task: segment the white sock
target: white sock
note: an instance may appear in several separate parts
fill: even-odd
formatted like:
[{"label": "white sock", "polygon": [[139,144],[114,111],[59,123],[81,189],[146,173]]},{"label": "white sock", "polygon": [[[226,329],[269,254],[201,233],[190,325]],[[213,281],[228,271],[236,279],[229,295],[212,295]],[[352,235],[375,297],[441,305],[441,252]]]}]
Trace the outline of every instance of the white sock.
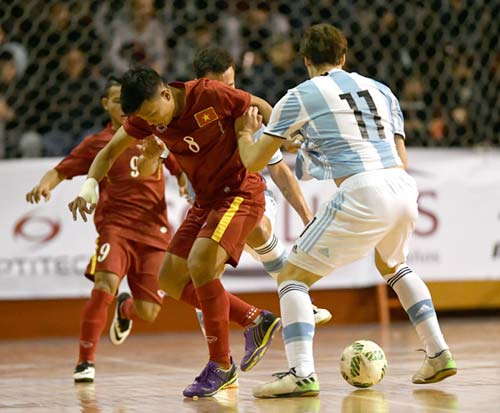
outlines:
[{"label": "white sock", "polygon": [[304,283],[297,281],[285,281],[279,285],[279,291],[281,314],[283,329],[283,336],[288,363],[289,368],[295,368],[296,374],[301,377],[305,377],[315,371],[313,355],[313,341],[315,325],[311,301],[309,294],[309,287]]},{"label": "white sock", "polygon": [[276,279],[284,265],[287,257],[286,249],[276,236],[275,234],[272,234],[268,241],[262,245],[254,248],[253,249],[258,255],[266,271],[275,279]]},{"label": "white sock", "polygon": [[385,276],[384,278],[389,286],[393,288],[416,330],[421,341],[425,346],[426,353],[431,357],[448,348],[441,331],[435,311],[430,293],[427,287],[420,277],[405,264],[398,267],[396,273]]}]

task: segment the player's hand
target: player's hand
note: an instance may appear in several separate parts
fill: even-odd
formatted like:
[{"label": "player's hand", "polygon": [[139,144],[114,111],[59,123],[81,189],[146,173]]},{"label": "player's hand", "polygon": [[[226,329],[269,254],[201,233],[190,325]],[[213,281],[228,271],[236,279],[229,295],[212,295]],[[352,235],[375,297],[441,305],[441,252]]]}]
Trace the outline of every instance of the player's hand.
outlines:
[{"label": "player's hand", "polygon": [[42,196],[45,200],[45,202],[49,201],[51,197],[51,191],[49,187],[48,186],[36,185],[32,190],[27,193],[25,198],[27,202],[32,204],[40,202]]},{"label": "player's hand", "polygon": [[153,135],[145,139],[142,144],[137,145],[138,149],[140,150],[142,155],[146,158],[153,159],[157,159],[167,150],[165,143],[160,139]]},{"label": "player's hand", "polygon": [[297,152],[300,148],[304,140],[304,137],[299,133],[298,133],[284,141],[282,148],[286,151],[292,153],[297,153]]},{"label": "player's hand", "polygon": [[249,133],[252,135],[261,128],[262,124],[262,116],[260,115],[256,106],[250,106],[244,114],[240,117],[236,119],[235,124],[235,130],[237,134],[242,133]]},{"label": "player's hand", "polygon": [[185,173],[183,173],[177,177],[179,192],[180,197],[185,199],[189,204],[193,205],[194,201],[194,200],[191,195],[189,190],[188,181],[186,176]]},{"label": "player's hand", "polygon": [[92,214],[97,204],[88,204],[83,197],[77,196],[73,201],[68,204],[68,206],[72,214],[74,221],[77,221],[77,212],[79,212],[84,222],[87,222],[87,218],[86,214]]},{"label": "player's hand", "polygon": [[188,198],[189,194],[187,183],[187,179],[185,173],[181,173],[181,174],[177,176],[177,181],[179,194],[181,198]]}]

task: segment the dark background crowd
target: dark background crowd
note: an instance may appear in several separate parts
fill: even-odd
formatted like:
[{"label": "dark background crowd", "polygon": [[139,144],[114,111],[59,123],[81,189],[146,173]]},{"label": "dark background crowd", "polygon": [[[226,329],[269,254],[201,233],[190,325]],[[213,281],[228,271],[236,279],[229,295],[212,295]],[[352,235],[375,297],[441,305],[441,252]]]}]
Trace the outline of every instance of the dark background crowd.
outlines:
[{"label": "dark background crowd", "polygon": [[409,146],[498,146],[500,142],[500,107],[498,98],[500,87],[500,2],[483,0],[390,0],[297,0],[293,1],[183,0],[11,0],[0,7],[0,158],[51,156],[65,155],[86,135],[101,128],[106,119],[100,105],[101,92],[107,75],[123,73],[133,61],[151,65],[169,81],[193,79],[192,60],[197,49],[209,46],[222,46],[230,50],[237,64],[237,85],[273,104],[289,89],[307,78],[307,72],[296,51],[304,29],[315,23],[330,22],[343,29],[350,42],[346,70],[370,76],[390,86],[399,98],[406,120],[407,142]]}]

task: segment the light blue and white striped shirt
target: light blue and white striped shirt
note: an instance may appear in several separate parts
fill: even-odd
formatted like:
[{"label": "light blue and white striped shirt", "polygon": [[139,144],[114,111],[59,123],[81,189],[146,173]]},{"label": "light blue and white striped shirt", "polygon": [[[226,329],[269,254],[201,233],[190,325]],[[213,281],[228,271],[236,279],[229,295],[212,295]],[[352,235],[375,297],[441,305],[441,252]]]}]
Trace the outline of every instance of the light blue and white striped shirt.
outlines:
[{"label": "light blue and white striped shirt", "polygon": [[404,122],[402,113],[397,99],[388,87],[379,82],[355,73],[351,73],[338,69],[334,69],[324,75],[315,77],[302,83],[290,90],[274,107],[270,121],[265,130],[267,134],[285,138],[300,129],[304,137],[304,142],[297,155],[296,173],[299,179],[311,177],[318,179],[329,179],[342,177],[366,171],[402,165],[396,149],[394,135],[398,134],[404,136]]}]

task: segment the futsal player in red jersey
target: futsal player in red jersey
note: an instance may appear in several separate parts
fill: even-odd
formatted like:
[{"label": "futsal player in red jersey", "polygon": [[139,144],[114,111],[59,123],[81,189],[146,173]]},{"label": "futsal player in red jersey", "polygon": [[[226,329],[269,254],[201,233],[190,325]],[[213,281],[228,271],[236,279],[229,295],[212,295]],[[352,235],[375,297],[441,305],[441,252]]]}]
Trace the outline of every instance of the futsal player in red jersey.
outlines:
[{"label": "futsal player in red jersey", "polygon": [[[94,220],[99,237],[97,243],[96,253],[87,267],[86,276],[94,281],[94,288],[81,316],[81,325],[79,358],[74,374],[74,382],[93,382],[95,375],[94,359],[97,343],[106,323],[109,304],[113,301],[122,278],[128,274],[128,282],[134,298],[127,293],[120,293],[110,333],[111,342],[121,344],[129,334],[134,320],[141,319],[151,322],[155,319],[160,309],[164,295],[159,286],[158,273],[164,254],[170,239],[170,233],[165,198],[165,183],[162,168],[158,167],[154,174],[146,178],[140,177],[137,164],[141,151],[134,145],[126,149],[116,161],[99,187],[100,199],[95,211]],[[109,78],[102,103],[111,120],[105,129],[84,139],[78,146],[53,169],[49,170],[40,181],[25,197],[29,203],[38,203],[42,197],[49,201],[51,192],[63,180],[87,173],[95,156],[112,138],[116,130],[121,127],[123,114],[120,103],[121,84],[117,78]],[[173,156],[168,156],[164,163],[172,175],[180,178],[184,176]]]},{"label": "futsal player in red jersey", "polygon": [[266,102],[243,91],[229,87],[219,82],[205,79],[167,85],[153,69],[141,66],[127,71],[123,78],[121,100],[123,111],[129,116],[110,142],[95,158],[79,196],[69,206],[75,219],[78,211],[83,216],[91,211],[97,199],[96,188],[118,156],[138,139],[146,139],[139,165],[140,172],[148,176],[157,169],[159,158],[166,146],[174,155],[194,187],[196,199],[185,220],[170,243],[160,271],[160,286],[171,296],[202,309],[210,356],[208,364],[199,376],[182,393],[187,397],[208,397],[229,386],[237,379],[236,367],[230,356],[229,343],[229,320],[235,321],[248,328],[246,332],[257,338],[247,345],[240,366],[244,371],[253,367],[266,351],[273,336],[281,326],[280,319],[272,313],[255,308],[227,292],[220,280],[226,262],[236,267],[248,235],[263,216],[265,185],[260,175],[246,170],[245,163],[252,163],[257,169],[260,165],[257,159],[264,154],[263,168],[280,145],[275,143],[269,146],[256,145],[245,140],[237,141],[234,129],[235,120],[253,105],[267,121],[272,108]]},{"label": "futsal player in red jersey", "polygon": [[[276,280],[286,261],[287,255],[286,249],[273,231],[276,212],[276,200],[272,191],[266,190],[265,195],[266,206],[264,216],[247,238],[246,251],[261,262],[268,274]],[[284,197],[295,210],[306,226],[311,219],[312,215],[304,198],[299,185],[293,173],[283,160],[282,150],[277,150],[267,165],[267,169],[272,179]],[[197,78],[204,78],[220,81],[231,87],[236,87],[235,76],[235,63],[230,53],[226,49],[215,47],[208,47],[198,51],[193,62],[193,67]],[[333,316],[328,310],[313,305],[313,311],[316,326],[327,323]],[[262,128],[253,135],[254,140],[258,139],[265,128]],[[203,321],[199,310],[196,311],[203,331]]]}]

